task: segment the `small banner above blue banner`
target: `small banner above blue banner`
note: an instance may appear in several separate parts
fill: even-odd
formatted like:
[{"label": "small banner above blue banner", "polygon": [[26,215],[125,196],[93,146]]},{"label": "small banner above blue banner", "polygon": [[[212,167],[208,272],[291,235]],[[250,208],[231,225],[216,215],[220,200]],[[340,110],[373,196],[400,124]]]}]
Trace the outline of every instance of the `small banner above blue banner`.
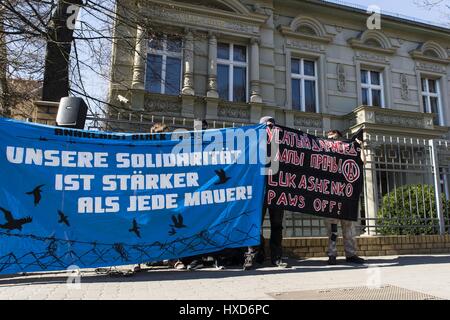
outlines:
[{"label": "small banner above blue banner", "polygon": [[257,245],[260,238],[260,223],[264,192],[263,160],[258,156],[266,154],[266,133],[264,125],[197,132],[180,132],[157,134],[126,134],[86,131],[45,126],[4,119],[0,119],[0,269],[0,273],[27,272],[45,270],[62,270],[72,266],[86,268],[124,265],[178,258],[219,251],[223,249]]},{"label": "small banner above blue banner", "polygon": [[358,207],[363,184],[363,161],[361,157],[362,149],[360,143],[363,137],[362,130],[349,140],[332,140],[317,137],[298,130],[277,126],[271,134],[270,142],[274,147],[273,159],[268,177],[267,195],[266,202],[269,207],[334,219],[354,221],[358,220]]}]

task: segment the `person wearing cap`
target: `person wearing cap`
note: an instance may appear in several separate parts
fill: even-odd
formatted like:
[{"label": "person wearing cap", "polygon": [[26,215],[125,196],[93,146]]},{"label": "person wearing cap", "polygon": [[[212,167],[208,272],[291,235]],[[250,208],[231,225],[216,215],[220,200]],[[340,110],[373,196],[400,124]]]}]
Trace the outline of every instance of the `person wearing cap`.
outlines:
[{"label": "person wearing cap", "polygon": [[[270,221],[270,247],[271,261],[272,265],[283,268],[287,268],[288,264],[282,261],[282,237],[284,211],[281,209],[268,208],[266,204],[266,195],[264,198],[261,226],[264,221],[265,216],[267,211],[269,211]],[[252,247],[248,247],[246,254],[245,252],[244,270],[250,270],[254,268],[255,262],[262,263],[265,261],[264,239],[261,234],[261,241],[260,246]],[[260,124],[266,124],[268,130],[272,130],[275,124],[274,118],[269,116],[260,118]],[[270,148],[268,148],[268,156],[270,156]],[[267,178],[266,183],[267,185]]]},{"label": "person wearing cap", "polygon": [[[336,265],[337,261],[337,249],[336,244],[338,236],[338,223],[341,223],[342,232],[344,243],[344,249],[347,262],[359,264],[364,264],[366,261],[358,256],[357,257],[356,236],[355,225],[353,221],[326,218],[325,223],[327,231],[328,243],[328,248],[327,252],[329,265]],[[327,134],[328,139],[333,139],[337,140],[342,138],[342,133],[338,130],[330,130]],[[361,157],[364,162],[364,153],[365,152],[361,151]]]}]

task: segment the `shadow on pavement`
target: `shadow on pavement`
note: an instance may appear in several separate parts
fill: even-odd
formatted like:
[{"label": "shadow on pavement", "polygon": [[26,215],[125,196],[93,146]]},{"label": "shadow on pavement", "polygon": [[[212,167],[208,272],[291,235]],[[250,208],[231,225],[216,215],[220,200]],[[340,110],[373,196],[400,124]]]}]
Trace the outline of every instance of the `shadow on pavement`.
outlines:
[{"label": "shadow on pavement", "polygon": [[[372,266],[383,267],[420,265],[450,263],[450,255],[432,255],[428,256],[401,256],[393,258],[385,258],[375,257],[372,259],[368,258],[366,264],[362,265],[356,265],[345,262],[345,258],[338,259],[338,265],[334,266],[328,266],[325,259],[287,260],[292,268],[282,269],[275,268],[265,264],[254,270],[244,271],[238,267],[230,268],[223,270],[217,270],[210,268],[203,269],[195,271],[181,271],[165,268],[143,268],[141,272],[136,273],[131,276],[114,276],[98,274],[92,271],[82,271],[81,283],[104,283],[127,282],[156,281],[177,281],[199,279],[221,279],[233,277],[260,276],[267,275],[293,273],[326,272],[360,269],[368,268]],[[0,287],[51,284],[60,284],[67,283],[69,273],[64,272],[49,272],[31,273],[24,275],[19,274],[9,275],[2,275],[0,278]],[[118,270],[126,271],[128,269],[119,267]]]}]

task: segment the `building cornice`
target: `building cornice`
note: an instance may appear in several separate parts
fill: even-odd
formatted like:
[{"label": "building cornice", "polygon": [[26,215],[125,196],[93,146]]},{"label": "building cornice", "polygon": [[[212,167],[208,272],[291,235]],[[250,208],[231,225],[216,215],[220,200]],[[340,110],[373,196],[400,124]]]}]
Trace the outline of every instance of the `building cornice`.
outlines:
[{"label": "building cornice", "polygon": [[153,4],[173,10],[176,9],[181,10],[185,12],[195,13],[203,15],[210,17],[218,17],[233,20],[238,20],[242,22],[246,22],[261,25],[269,18],[265,15],[248,11],[248,9],[246,13],[230,12],[225,11],[220,9],[203,7],[186,3],[175,2],[171,1],[152,0],[148,3]]}]

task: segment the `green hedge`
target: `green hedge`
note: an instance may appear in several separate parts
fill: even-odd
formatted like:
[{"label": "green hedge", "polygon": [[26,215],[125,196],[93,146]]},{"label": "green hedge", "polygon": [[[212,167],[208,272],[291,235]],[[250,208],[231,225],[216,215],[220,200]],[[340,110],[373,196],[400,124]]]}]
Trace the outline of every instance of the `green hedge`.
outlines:
[{"label": "green hedge", "polygon": [[[405,185],[394,190],[382,197],[382,203],[377,215],[377,232],[383,235],[408,235],[435,234],[439,234],[439,221],[437,216],[435,195],[433,186],[427,185]],[[450,201],[446,201],[444,193],[441,198],[444,199],[444,212],[449,212],[450,206]],[[448,225],[448,214],[446,214],[446,220]]]}]

